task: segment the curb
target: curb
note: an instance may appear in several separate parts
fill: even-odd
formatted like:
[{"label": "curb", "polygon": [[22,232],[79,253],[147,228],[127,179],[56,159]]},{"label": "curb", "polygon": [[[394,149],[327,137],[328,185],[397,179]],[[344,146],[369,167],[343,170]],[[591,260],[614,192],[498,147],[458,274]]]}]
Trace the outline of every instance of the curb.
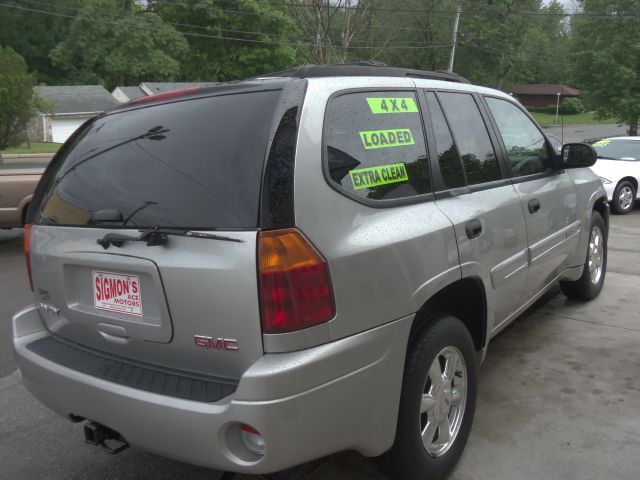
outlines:
[{"label": "curb", "polygon": [[52,153],[43,153],[37,154],[39,153],[19,154],[1,154],[0,152],[0,156],[4,159],[11,159],[34,158],[44,158],[49,157],[51,158],[56,154]]}]

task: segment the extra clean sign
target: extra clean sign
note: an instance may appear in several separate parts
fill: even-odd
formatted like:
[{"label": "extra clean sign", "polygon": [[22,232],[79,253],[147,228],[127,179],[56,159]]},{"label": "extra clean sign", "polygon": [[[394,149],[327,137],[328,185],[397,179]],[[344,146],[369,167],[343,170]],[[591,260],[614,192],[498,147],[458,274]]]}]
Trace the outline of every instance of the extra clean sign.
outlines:
[{"label": "extra clean sign", "polygon": [[130,275],[100,271],[92,271],[93,281],[94,305],[97,309],[139,316],[143,315],[141,294],[140,279],[138,275]]}]

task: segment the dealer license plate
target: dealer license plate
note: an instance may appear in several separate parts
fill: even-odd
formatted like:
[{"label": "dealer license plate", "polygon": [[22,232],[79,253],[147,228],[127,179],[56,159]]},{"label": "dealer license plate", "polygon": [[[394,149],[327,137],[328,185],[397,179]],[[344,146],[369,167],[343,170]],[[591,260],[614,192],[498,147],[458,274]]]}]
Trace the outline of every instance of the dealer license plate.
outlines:
[{"label": "dealer license plate", "polygon": [[94,305],[97,309],[121,313],[138,316],[143,316],[140,279],[138,275],[130,275],[100,271],[92,271],[93,283]]}]

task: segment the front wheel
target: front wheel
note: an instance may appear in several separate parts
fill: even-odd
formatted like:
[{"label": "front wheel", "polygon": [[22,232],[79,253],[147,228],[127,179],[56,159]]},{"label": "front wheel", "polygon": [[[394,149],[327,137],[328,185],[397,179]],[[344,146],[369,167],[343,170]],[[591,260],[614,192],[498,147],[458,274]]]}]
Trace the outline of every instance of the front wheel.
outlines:
[{"label": "front wheel", "polygon": [[592,212],[590,231],[589,244],[582,275],[576,282],[561,281],[560,285],[563,292],[567,297],[583,300],[591,300],[598,296],[603,287],[606,273],[607,261],[607,241],[605,225],[603,220],[599,212]]},{"label": "front wheel", "polygon": [[381,467],[391,478],[399,480],[433,480],[446,478],[456,465],[465,447],[473,421],[476,399],[476,354],[470,334],[464,324],[454,316],[438,315],[430,319],[409,345],[406,360],[395,441],[392,447],[380,460]]},{"label": "front wheel", "polygon": [[636,190],[633,184],[629,181],[626,180],[619,183],[616,188],[613,195],[612,204],[613,210],[618,214],[627,214],[632,210],[635,202],[636,194]]}]

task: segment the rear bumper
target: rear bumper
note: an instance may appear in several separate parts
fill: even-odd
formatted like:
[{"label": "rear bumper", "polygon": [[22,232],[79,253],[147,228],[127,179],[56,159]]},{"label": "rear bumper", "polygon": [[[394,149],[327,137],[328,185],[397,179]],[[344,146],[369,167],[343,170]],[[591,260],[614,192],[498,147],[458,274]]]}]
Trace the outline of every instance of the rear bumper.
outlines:
[{"label": "rear bumper", "polygon": [[[273,472],[342,450],[354,449],[368,456],[379,455],[391,446],[394,437],[405,353],[412,315],[360,334],[299,352],[265,355],[244,373],[235,393],[216,403],[195,402],[151,393],[116,384],[66,368],[35,354],[26,348],[30,343],[50,334],[43,325],[35,308],[31,307],[13,317],[14,345],[18,365],[25,385],[32,394],[51,409],[62,415],[74,414],[100,423],[121,433],[133,446],[181,461],[217,469],[257,474]],[[266,454],[258,459],[241,444],[238,422],[250,424],[262,434],[267,444]]]}]

